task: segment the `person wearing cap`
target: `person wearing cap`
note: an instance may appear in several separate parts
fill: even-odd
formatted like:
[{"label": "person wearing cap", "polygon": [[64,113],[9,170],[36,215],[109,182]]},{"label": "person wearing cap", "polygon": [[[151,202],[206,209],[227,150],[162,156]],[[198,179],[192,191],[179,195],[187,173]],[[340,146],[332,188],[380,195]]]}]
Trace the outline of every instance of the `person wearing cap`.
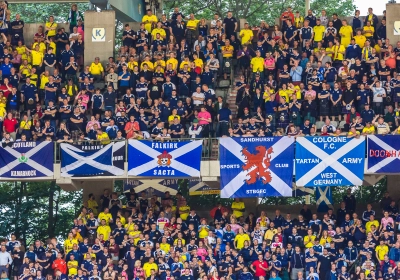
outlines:
[{"label": "person wearing cap", "polygon": [[202,126],[199,126],[198,122],[199,122],[197,118],[196,118],[192,121],[192,125],[189,127],[188,132],[190,138],[202,138]]},{"label": "person wearing cap", "polygon": [[243,45],[247,45],[251,44],[252,40],[254,35],[252,30],[250,29],[249,25],[250,24],[246,22],[243,29],[240,31],[239,36],[241,39],[241,44]]}]

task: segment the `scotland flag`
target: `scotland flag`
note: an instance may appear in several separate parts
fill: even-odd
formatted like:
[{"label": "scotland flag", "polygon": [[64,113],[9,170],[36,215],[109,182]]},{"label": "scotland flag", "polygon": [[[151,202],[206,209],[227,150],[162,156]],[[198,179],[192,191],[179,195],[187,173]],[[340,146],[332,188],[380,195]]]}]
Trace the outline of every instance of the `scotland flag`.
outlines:
[{"label": "scotland flag", "polygon": [[163,180],[155,179],[151,179],[147,180],[126,180],[124,183],[124,192],[128,192],[132,187],[138,195],[140,192],[146,191],[147,197],[151,198],[154,194],[158,196],[163,197],[167,191],[172,195],[176,195],[179,187],[178,183],[178,179],[167,179]]},{"label": "scotland flag", "polygon": [[89,144],[85,145],[81,145],[61,144],[61,177],[68,177],[104,176],[123,175],[124,169],[125,142],[117,142],[105,145],[93,145]]},{"label": "scotland flag", "polygon": [[38,142],[24,142],[20,141],[20,142],[11,143],[4,147],[0,147],[0,178],[30,178],[51,177],[53,176],[54,154],[54,144],[48,141]]},{"label": "scotland flag", "polygon": [[163,142],[147,141],[129,140],[128,155],[128,175],[148,177],[200,177],[200,170],[202,147],[202,140],[177,142]]},{"label": "scotland flag", "polygon": [[377,135],[369,135],[367,138],[367,161],[367,169],[366,173],[400,173],[400,135],[385,136]]},{"label": "scotland flag", "polygon": [[316,199],[317,211],[320,212],[326,212],[331,208],[332,208],[333,203],[333,199],[332,194],[331,187],[317,187],[316,190]]},{"label": "scotland flag", "polygon": [[294,149],[294,138],[286,137],[267,137],[247,138],[244,137],[240,138],[220,138],[220,162],[221,194],[221,198],[282,196],[292,196],[293,167]]}]

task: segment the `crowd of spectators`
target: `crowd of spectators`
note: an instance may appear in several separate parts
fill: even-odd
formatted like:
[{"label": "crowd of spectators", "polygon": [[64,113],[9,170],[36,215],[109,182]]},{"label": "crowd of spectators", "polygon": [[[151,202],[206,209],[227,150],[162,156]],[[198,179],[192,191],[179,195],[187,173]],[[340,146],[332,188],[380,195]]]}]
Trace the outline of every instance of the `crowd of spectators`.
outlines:
[{"label": "crowd of spectators", "polygon": [[[56,140],[60,142],[72,142],[79,139],[110,141],[116,139],[142,139],[199,138],[229,136],[259,136],[288,135],[293,136],[327,134],[357,137],[361,134],[400,134],[398,106],[400,98],[400,41],[393,47],[386,37],[385,16],[378,18],[370,8],[366,17],[362,21],[358,9],[351,21],[341,20],[335,13],[330,19],[324,10],[318,16],[310,9],[306,18],[288,8],[281,16],[281,25],[270,26],[263,21],[257,26],[252,27],[246,22],[239,32],[239,24],[230,11],[223,20],[216,14],[212,20],[196,19],[194,14],[185,17],[176,7],[169,17],[163,14],[160,19],[148,9],[138,30],[134,30],[127,24],[123,27],[122,46],[115,57],[110,57],[105,66],[100,61],[106,59],[97,57],[88,65],[84,65],[84,14],[73,4],[68,15],[69,33],[55,22],[52,15],[35,35],[33,44],[26,47],[23,32],[24,22],[20,15],[13,15],[7,8],[7,2],[0,2],[0,16],[7,24],[7,29],[1,29],[0,53],[2,80],[0,88],[0,123],[4,142],[35,140]],[[228,104],[232,93],[227,96],[216,96],[218,80],[224,80],[238,76],[235,86],[237,112],[230,111],[236,104]]]},{"label": "crowd of spectators", "polygon": [[122,197],[106,189],[98,201],[92,193],[71,225],[70,231],[62,244],[55,237],[43,242],[38,240],[30,244],[24,244],[12,233],[10,239],[1,242],[0,261],[1,279],[30,280],[72,279],[77,280],[154,280],[193,279],[232,280],[268,279],[277,280],[394,280],[400,278],[400,216],[395,202],[386,192],[380,203],[380,210],[376,213],[368,203],[366,210],[356,208],[356,199],[349,188],[335,214],[332,208],[323,214],[313,213],[305,204],[299,214],[283,213],[278,209],[269,216],[263,211],[257,215],[247,212],[245,203],[236,198],[228,208],[219,204],[201,218],[196,211],[196,207],[189,206],[180,192],[174,197],[167,192],[162,198],[153,195],[149,198],[145,191],[138,194],[132,189]]}]

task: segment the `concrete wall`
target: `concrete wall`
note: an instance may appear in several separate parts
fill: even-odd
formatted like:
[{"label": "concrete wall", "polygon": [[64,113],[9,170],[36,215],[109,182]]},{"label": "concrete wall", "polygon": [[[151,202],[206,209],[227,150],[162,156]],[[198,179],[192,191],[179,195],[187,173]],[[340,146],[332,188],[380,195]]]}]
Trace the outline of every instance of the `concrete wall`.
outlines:
[{"label": "concrete wall", "polygon": [[386,29],[387,37],[390,41],[391,44],[395,46],[396,42],[400,40],[400,33],[397,34],[399,35],[394,35],[394,22],[400,20],[399,16],[400,12],[400,4],[386,4]]},{"label": "concrete wall", "polygon": [[[109,57],[114,56],[115,44],[115,11],[111,10],[106,10],[101,12],[91,11],[85,11],[85,34],[84,39],[85,43],[84,58],[84,64],[87,65],[94,61],[94,57],[99,57],[104,67],[107,62]],[[105,42],[94,42],[92,36],[92,31],[96,28],[105,28]]]}]

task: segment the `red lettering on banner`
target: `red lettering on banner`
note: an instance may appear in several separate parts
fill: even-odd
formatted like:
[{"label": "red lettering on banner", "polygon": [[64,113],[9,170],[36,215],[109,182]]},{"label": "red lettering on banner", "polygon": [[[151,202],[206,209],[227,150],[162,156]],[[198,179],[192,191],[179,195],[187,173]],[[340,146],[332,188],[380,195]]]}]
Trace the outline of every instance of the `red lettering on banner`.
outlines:
[{"label": "red lettering on banner", "polygon": [[369,157],[378,157],[382,158],[393,157],[400,157],[400,151],[392,150],[374,150],[370,149],[369,153]]}]

